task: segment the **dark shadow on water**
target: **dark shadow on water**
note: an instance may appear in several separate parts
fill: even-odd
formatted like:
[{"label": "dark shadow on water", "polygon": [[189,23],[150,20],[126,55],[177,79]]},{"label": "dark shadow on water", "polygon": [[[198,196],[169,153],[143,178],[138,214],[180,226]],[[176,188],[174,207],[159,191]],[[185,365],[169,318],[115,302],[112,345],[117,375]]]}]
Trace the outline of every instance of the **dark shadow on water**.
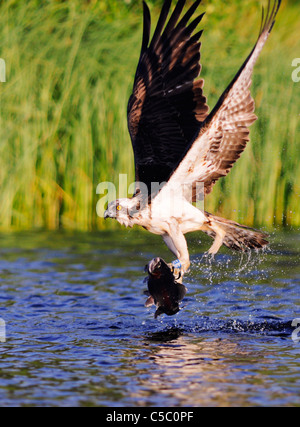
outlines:
[{"label": "dark shadow on water", "polygon": [[166,330],[161,331],[152,333],[147,333],[146,335],[146,339],[150,341],[159,342],[164,343],[173,341],[184,335],[185,335],[186,331],[183,329],[174,327]]},{"label": "dark shadow on water", "polygon": [[214,320],[207,318],[202,318],[195,323],[181,327],[168,327],[161,331],[147,332],[145,336],[147,340],[163,343],[174,341],[183,336],[189,334],[205,334],[209,333],[230,335],[233,334],[251,334],[259,336],[263,336],[278,337],[290,339],[294,329],[292,326],[292,321],[273,320],[267,319],[261,321],[243,321],[238,319],[225,321],[219,320]]}]

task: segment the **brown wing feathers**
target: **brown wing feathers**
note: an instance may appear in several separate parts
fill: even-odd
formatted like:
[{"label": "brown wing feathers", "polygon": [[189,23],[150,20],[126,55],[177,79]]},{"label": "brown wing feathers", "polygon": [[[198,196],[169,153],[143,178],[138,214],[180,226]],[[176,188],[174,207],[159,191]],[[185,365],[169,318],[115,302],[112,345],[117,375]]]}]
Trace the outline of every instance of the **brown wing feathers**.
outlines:
[{"label": "brown wing feathers", "polygon": [[204,14],[190,21],[202,0],[195,1],[184,16],[180,19],[186,0],[179,0],[168,22],[167,21],[171,6],[173,0],[165,0],[153,38],[150,43],[150,30],[151,26],[149,9],[144,2],[144,31],[141,56],[137,70],[133,92],[128,104],[128,122],[135,156],[136,170],[136,179],[146,183],[150,191],[151,182],[162,182],[172,180],[189,183],[194,183],[200,180],[204,182],[206,194],[210,193],[215,182],[220,178],[227,175],[244,150],[249,140],[249,128],[257,118],[254,113],[255,105],[250,93],[253,69],[260,53],[273,27],[282,0],[269,0],[267,11],[263,11],[262,25],[256,45],[229,86],[226,90],[209,116],[206,100],[203,94],[203,80],[195,80],[201,71],[200,58],[200,45],[201,31],[193,35]]},{"label": "brown wing feathers", "polygon": [[151,22],[150,11],[144,2],[144,29],[141,55],[136,74],[133,92],[128,105],[128,121],[135,157],[137,180],[144,182],[150,187],[151,182],[160,182],[167,181],[182,159],[193,141],[193,137],[198,133],[201,122],[207,117],[208,107],[202,90],[203,86],[203,80],[194,81],[201,71],[200,60],[200,39],[202,32],[192,35],[202,18],[203,14],[197,17],[189,24],[191,18],[202,0],[196,0],[180,21],[180,19],[186,0],[179,0],[168,22],[167,21],[171,6],[172,0],[165,0],[159,20],[152,39],[149,46]]},{"label": "brown wing feathers", "polygon": [[274,25],[276,16],[280,6],[281,0],[275,0],[272,10],[270,0],[269,1],[266,15],[263,8],[262,24],[258,40],[254,48],[229,87],[222,96],[214,109],[204,124],[205,127],[212,126],[212,134],[210,148],[205,159],[205,161],[214,163],[215,167],[205,180],[205,188],[206,194],[210,193],[216,181],[220,178],[227,175],[246,147],[249,140],[249,127],[255,122],[257,118],[254,113],[255,105],[250,93],[250,88],[252,81],[253,68],[264,45]]}]

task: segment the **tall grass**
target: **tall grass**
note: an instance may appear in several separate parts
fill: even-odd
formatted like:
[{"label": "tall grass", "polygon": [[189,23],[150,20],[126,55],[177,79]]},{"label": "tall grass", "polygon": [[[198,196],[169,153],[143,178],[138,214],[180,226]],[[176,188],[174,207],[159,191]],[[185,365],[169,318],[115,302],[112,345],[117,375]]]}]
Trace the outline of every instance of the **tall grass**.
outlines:
[{"label": "tall grass", "polygon": [[[61,227],[85,230],[104,227],[103,222],[96,216],[96,204],[99,198],[96,193],[97,184],[103,181],[111,181],[117,184],[119,173],[129,173],[129,181],[134,179],[133,158],[126,120],[126,105],[131,90],[141,42],[141,2],[128,0],[92,1],[68,0],[29,1],[8,0],[0,2],[0,57],[6,59],[7,83],[0,83],[0,228],[5,229],[43,228],[54,229]],[[300,226],[300,198],[299,143],[300,84],[292,82],[292,60],[300,55],[298,20],[300,9],[298,2],[285,1],[272,36],[255,70],[254,90],[259,120],[252,128],[251,143],[229,176],[217,184],[212,195],[207,200],[207,209],[248,224]],[[259,1],[222,0],[206,0],[207,14],[204,23],[202,58],[206,94],[212,107],[247,55],[255,42],[259,26]],[[157,15],[161,1],[152,1],[152,12]]]}]

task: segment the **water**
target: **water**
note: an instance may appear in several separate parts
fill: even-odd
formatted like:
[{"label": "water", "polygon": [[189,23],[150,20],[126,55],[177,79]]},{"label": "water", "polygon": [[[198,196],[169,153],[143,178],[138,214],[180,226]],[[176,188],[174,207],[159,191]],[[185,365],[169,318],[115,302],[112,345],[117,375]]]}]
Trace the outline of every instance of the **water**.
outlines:
[{"label": "water", "polygon": [[147,309],[143,306],[146,301],[143,266],[155,256],[162,256],[168,261],[172,259],[159,238],[142,232],[124,231],[125,232],[90,234],[55,234],[45,233],[2,235],[0,246],[0,316],[6,323],[6,343],[0,343],[0,406],[252,406],[300,406],[300,343],[293,342],[291,321],[300,317],[299,299],[300,269],[299,254],[300,234],[294,233],[285,234],[273,233],[272,251],[263,255],[241,256],[225,250],[212,262],[202,257],[204,249],[208,249],[209,241],[198,242],[200,235],[193,236],[189,242],[193,259],[191,273],[184,279],[189,291],[182,311],[172,318],[166,316],[154,321],[155,308]]}]

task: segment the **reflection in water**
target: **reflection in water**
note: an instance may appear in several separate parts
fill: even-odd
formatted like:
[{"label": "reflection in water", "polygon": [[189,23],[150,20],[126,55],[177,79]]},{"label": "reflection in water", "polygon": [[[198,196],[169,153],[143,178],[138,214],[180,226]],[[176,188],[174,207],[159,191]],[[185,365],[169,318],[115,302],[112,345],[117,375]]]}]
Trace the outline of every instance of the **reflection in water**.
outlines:
[{"label": "reflection in water", "polygon": [[[270,383],[270,393],[266,393],[266,405],[274,391],[274,397],[281,389],[278,383],[273,391],[272,376],[278,365],[278,359],[275,352],[270,349],[252,350],[243,345],[239,338],[235,340],[224,338],[200,338],[184,335],[181,329],[171,329],[164,333],[160,332],[148,335],[148,339],[152,344],[149,359],[149,368],[141,381],[141,386],[148,396],[158,392],[179,406],[247,406],[255,404],[253,397],[264,382]],[[256,371],[257,362],[264,364],[263,359],[267,360],[265,373]],[[269,377],[267,371],[267,366],[273,365],[272,373]],[[299,372],[299,361],[295,358]],[[147,404],[147,398],[145,401],[140,404]],[[140,394],[132,396],[138,398]]]},{"label": "reflection in water", "polygon": [[153,357],[155,367],[150,384],[155,390],[159,389],[163,393],[169,394],[184,405],[189,405],[202,406],[214,401],[224,405],[228,402],[228,395],[224,395],[222,388],[220,388],[220,383],[227,383],[231,368],[227,368],[225,358],[234,355],[236,357],[239,351],[237,344],[223,340],[201,341],[190,341],[181,336],[175,343],[171,343],[160,349]]},{"label": "reflection in water", "polygon": [[[228,384],[233,373],[234,369],[231,364],[227,364],[226,360],[233,357],[236,359],[248,356],[246,352],[241,349],[238,344],[224,339],[213,339],[208,341],[203,339],[191,339],[191,337],[179,336],[178,338],[152,348],[150,359],[149,376],[142,384],[143,388],[154,393],[158,391],[167,396],[180,405],[187,406],[204,406],[214,402],[220,405],[227,405],[230,401],[231,396],[227,393],[225,394],[221,383]],[[168,333],[168,335],[176,335],[176,330]],[[157,339],[157,336],[152,338]]]}]

